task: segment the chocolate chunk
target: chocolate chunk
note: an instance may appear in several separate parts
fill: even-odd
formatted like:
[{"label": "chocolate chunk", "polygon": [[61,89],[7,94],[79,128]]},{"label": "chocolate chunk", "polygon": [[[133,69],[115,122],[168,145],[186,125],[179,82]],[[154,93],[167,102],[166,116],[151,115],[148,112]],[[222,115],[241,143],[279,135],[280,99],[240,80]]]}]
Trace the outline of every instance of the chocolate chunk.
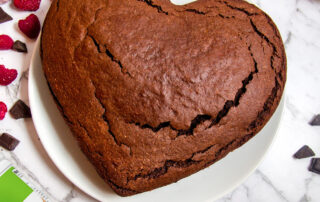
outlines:
[{"label": "chocolate chunk", "polygon": [[20,141],[15,138],[9,134],[5,133],[3,133],[0,137],[0,146],[1,146],[10,151],[13,151],[19,143]]},{"label": "chocolate chunk", "polygon": [[315,154],[311,148],[309,146],[305,145],[297,151],[294,155],[294,158],[299,159],[310,157],[314,156]]},{"label": "chocolate chunk", "polygon": [[31,118],[31,113],[30,109],[22,100],[18,100],[13,106],[10,110],[9,112],[14,119],[27,118]]},{"label": "chocolate chunk", "polygon": [[0,6],[0,24],[5,22],[13,20],[11,19],[13,18],[4,11],[3,10]]},{"label": "chocolate chunk", "polygon": [[320,174],[320,158],[312,158],[311,161],[309,168],[308,167],[309,171],[319,174]]},{"label": "chocolate chunk", "polygon": [[15,41],[13,46],[12,49],[17,51],[19,52],[23,52],[27,53],[28,52],[26,44],[18,40],[16,41]]},{"label": "chocolate chunk", "polygon": [[320,126],[320,114],[319,114],[315,116],[314,116],[310,123],[308,123],[312,126]]}]

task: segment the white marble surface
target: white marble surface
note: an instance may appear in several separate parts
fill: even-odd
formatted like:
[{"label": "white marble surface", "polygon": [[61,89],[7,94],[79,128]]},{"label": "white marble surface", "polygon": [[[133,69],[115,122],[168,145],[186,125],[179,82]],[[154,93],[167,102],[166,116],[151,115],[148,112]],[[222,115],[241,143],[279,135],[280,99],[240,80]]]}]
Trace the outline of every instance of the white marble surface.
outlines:
[{"label": "white marble surface", "polygon": [[[240,186],[230,193],[217,201],[222,202],[245,202],[249,201],[256,202],[280,202],[284,201],[301,202],[320,202],[320,176],[310,172],[307,169],[310,159],[294,160],[292,156],[298,148],[306,144],[313,148],[318,157],[320,156],[320,127],[311,127],[308,123],[315,114],[320,112],[320,4],[320,0],[252,0],[271,16],[278,26],[285,43],[288,61],[288,79],[286,87],[286,97],[285,110],[278,136],[263,162],[253,174]],[[8,113],[4,121],[0,121],[0,133],[7,132],[20,139],[21,143],[13,153],[0,149],[0,159],[8,159],[24,172],[28,177],[44,191],[52,201],[74,202],[87,201],[95,201],[74,186],[59,172],[46,153],[39,140],[31,119],[27,120],[13,120]],[[21,99],[28,103],[28,69],[31,55],[35,41],[27,39],[18,29],[17,24],[18,20],[26,17],[30,12],[17,11],[10,3],[0,6],[8,13],[13,16],[14,20],[0,25],[0,34],[7,34],[16,40],[18,39],[27,43],[29,51],[28,55],[11,51],[0,51],[0,64],[4,64],[8,68],[16,68],[19,73],[18,78],[8,87],[0,86],[0,99],[10,108],[17,99]],[[41,7],[36,13],[42,22],[51,0],[42,0]]]}]

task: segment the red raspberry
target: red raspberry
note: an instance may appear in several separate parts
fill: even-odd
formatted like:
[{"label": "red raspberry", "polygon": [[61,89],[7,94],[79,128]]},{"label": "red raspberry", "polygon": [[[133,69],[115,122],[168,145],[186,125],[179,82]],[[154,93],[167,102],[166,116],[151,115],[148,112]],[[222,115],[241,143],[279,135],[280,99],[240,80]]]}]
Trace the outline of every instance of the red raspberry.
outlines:
[{"label": "red raspberry", "polygon": [[18,25],[21,31],[30,38],[33,39],[37,38],[40,32],[40,24],[39,20],[37,16],[33,14],[30,14],[27,18],[23,20],[19,20]]},{"label": "red raspberry", "polygon": [[11,49],[14,43],[10,36],[6,35],[0,35],[0,50],[7,50]]},{"label": "red raspberry", "polygon": [[41,0],[14,0],[14,3],[15,7],[16,7],[22,10],[29,11],[35,11],[39,9],[40,4]]},{"label": "red raspberry", "polygon": [[13,82],[16,78],[18,73],[17,74],[17,70],[13,69],[6,69],[4,65],[0,65],[0,85],[6,86]]},{"label": "red raspberry", "polygon": [[7,112],[7,107],[5,103],[1,102],[0,103],[0,120],[3,120],[4,119]]}]

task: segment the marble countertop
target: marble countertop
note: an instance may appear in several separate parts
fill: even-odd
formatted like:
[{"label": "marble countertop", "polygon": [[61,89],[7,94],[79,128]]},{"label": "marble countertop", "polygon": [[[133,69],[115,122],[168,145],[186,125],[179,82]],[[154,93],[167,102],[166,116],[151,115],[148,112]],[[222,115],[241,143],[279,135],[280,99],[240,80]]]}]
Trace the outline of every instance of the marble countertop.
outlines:
[{"label": "marble countertop", "polygon": [[[285,44],[288,62],[288,80],[287,78],[285,109],[282,122],[279,129],[277,138],[264,160],[257,169],[245,182],[230,193],[217,201],[222,202],[258,202],[280,202],[284,201],[295,202],[320,202],[320,175],[312,173],[307,170],[310,159],[296,160],[291,157],[299,148],[306,144],[312,148],[320,158],[320,127],[313,127],[308,124],[314,115],[320,113],[320,5],[320,0],[253,0],[253,2],[269,14],[278,26]],[[72,202],[91,201],[96,201],[85,194],[68,181],[50,160],[39,139],[31,119],[19,120],[14,120],[7,114],[6,118],[0,122],[0,133],[8,132],[22,141],[13,153],[0,148],[0,160],[6,159],[12,162],[32,180],[48,197],[52,201]],[[28,104],[28,70],[35,41],[27,39],[19,30],[17,26],[18,20],[27,17],[31,12],[18,11],[9,3],[0,6],[15,19],[12,21],[0,24],[0,34],[7,34],[16,40],[26,41],[29,51],[28,55],[11,51],[0,51],[0,64],[4,64],[8,68],[14,68],[18,70],[18,78],[8,87],[0,86],[0,100],[6,103],[9,109],[20,98]],[[50,5],[50,0],[42,0],[40,9],[36,13],[39,17],[41,22],[43,22],[46,12]]]}]

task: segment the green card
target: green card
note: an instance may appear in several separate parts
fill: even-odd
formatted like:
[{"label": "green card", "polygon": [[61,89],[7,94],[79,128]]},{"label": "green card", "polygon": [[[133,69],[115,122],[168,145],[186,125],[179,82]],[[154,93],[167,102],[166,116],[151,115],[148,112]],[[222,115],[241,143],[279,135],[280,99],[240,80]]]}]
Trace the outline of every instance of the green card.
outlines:
[{"label": "green card", "polygon": [[23,181],[13,172],[14,168],[15,167],[12,167],[6,171],[1,177],[0,175],[0,201],[11,202],[22,202],[34,191]]}]

